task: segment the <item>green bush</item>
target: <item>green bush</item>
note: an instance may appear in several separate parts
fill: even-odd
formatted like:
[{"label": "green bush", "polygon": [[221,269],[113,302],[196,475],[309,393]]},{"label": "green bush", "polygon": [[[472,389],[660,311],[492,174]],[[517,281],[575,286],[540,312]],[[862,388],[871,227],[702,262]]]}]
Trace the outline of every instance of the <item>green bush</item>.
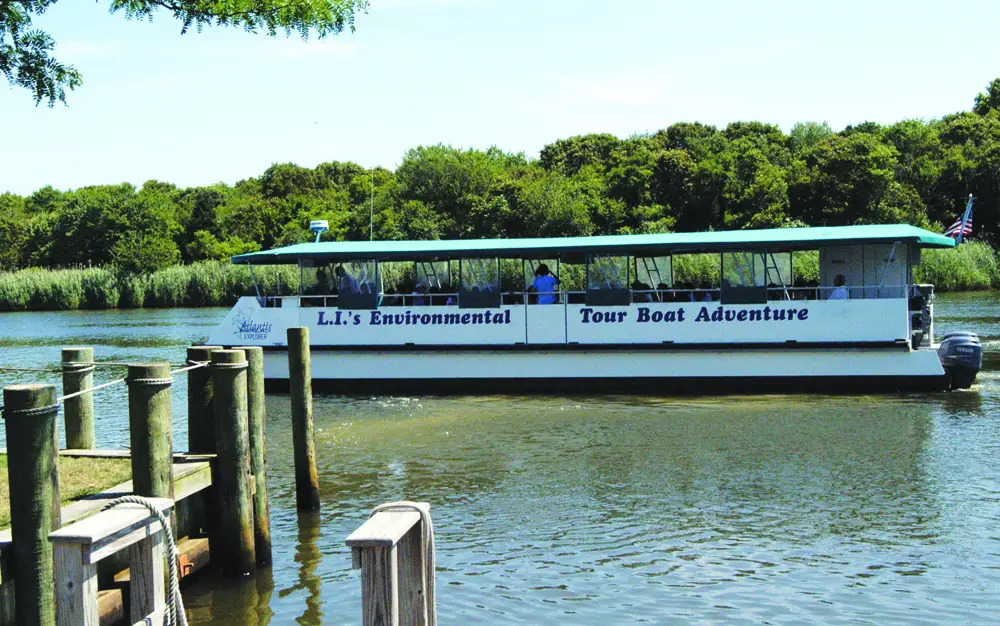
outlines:
[{"label": "green bush", "polygon": [[937,249],[923,250],[921,256],[921,264],[913,269],[915,282],[933,284],[940,291],[980,290],[1000,287],[1000,262],[996,251],[986,243],[976,241],[963,244],[953,249]]}]

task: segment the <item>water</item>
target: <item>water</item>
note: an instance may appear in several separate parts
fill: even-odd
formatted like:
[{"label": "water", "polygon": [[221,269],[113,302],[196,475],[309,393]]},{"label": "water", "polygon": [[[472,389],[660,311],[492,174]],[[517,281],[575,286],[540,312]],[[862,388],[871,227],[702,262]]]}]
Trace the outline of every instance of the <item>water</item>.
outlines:
[{"label": "water", "polygon": [[[193,624],[358,623],[360,614],[360,582],[343,541],[375,504],[402,498],[431,501],[438,545],[438,606],[442,623],[588,623],[684,621],[993,622],[1000,605],[1000,455],[1000,296],[987,293],[941,295],[937,302],[937,331],[972,330],[981,334],[989,352],[979,385],[971,391],[886,396],[574,397],[316,397],[317,437],[323,507],[319,514],[300,518],[295,512],[287,396],[268,398],[269,473],[275,566],[250,580],[229,581],[206,575],[184,589]],[[0,365],[55,366],[61,344],[94,345],[105,360],[166,359],[179,364],[187,344],[202,339],[224,313],[223,309],[163,311],[14,314],[0,316]],[[101,447],[126,446],[124,390],[99,395],[97,437]],[[184,442],[184,389],[175,388],[175,439]],[[0,384],[44,380],[46,374],[0,374]]]}]

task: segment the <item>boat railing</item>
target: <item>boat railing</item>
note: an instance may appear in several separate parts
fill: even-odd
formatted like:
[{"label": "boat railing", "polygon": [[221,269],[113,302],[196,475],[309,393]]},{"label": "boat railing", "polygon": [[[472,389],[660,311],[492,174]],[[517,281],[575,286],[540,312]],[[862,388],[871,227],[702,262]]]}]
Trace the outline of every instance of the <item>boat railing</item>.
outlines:
[{"label": "boat railing", "polygon": [[[870,285],[842,285],[841,286],[767,287],[767,301],[848,299],[852,300],[910,298],[912,310],[917,310],[934,297],[934,286],[924,284]],[[642,289],[630,290],[632,304],[649,303],[715,302],[721,299],[722,289],[713,287],[699,288]],[[385,293],[380,296],[379,307],[403,306],[458,306],[459,292],[435,292],[426,294],[414,293]],[[539,297],[554,296],[556,302],[543,304],[584,304],[587,300],[587,292],[583,290],[560,290],[552,292],[542,292],[529,289],[522,291],[501,291],[501,301],[503,305],[538,304]],[[296,301],[300,307],[336,308],[339,303],[337,294],[318,295],[262,296],[257,299],[263,308],[282,308],[285,300]]]}]

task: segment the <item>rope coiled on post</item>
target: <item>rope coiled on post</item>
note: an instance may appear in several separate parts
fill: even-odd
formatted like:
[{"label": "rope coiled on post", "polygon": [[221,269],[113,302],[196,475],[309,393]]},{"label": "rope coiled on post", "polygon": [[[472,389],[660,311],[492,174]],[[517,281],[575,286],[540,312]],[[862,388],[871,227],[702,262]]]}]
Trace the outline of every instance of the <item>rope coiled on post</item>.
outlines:
[{"label": "rope coiled on post", "polygon": [[173,538],[169,521],[157,507],[146,498],[139,496],[123,496],[113,500],[104,506],[102,510],[106,510],[122,504],[136,504],[144,507],[160,522],[169,554],[168,563],[168,582],[166,598],[166,608],[163,621],[163,626],[188,626],[182,598],[179,588],[179,580],[177,572],[179,553]]},{"label": "rope coiled on post", "polygon": [[128,385],[135,384],[148,385],[152,386],[161,385],[170,385],[174,382],[172,377],[168,377],[166,378],[126,378],[125,381]]},{"label": "rope coiled on post", "polygon": [[5,418],[20,416],[32,416],[45,415],[53,412],[57,412],[59,408],[58,404],[48,406],[19,409],[6,409],[1,407],[4,419]]},{"label": "rope coiled on post", "polygon": [[87,373],[95,370],[97,364],[93,362],[89,363],[83,362],[62,362],[62,371],[65,373]]},{"label": "rope coiled on post", "polygon": [[237,363],[211,363],[210,368],[213,369],[232,369],[236,370],[241,369],[245,369],[249,367],[249,362],[239,362]]},{"label": "rope coiled on post", "polygon": [[434,543],[434,532],[428,507],[412,501],[397,501],[376,506],[371,513],[372,517],[378,512],[390,510],[415,511],[420,514],[422,534],[421,548],[426,580],[425,599],[427,607],[427,626],[436,626],[437,622],[435,582],[435,575],[436,569]]}]

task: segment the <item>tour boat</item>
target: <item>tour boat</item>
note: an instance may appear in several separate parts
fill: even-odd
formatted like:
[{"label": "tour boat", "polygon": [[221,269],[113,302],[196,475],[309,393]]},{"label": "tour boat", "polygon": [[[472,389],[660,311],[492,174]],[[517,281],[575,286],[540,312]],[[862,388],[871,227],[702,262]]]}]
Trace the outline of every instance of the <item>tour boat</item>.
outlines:
[{"label": "tour boat", "polygon": [[952,238],[903,224],[529,239],[335,242],[318,241],[236,256],[232,262],[251,266],[289,264],[299,267],[299,295],[283,296],[262,293],[240,299],[208,341],[222,346],[257,345],[265,349],[265,377],[271,386],[288,384],[287,333],[289,327],[308,327],[314,385],[348,393],[543,392],[568,390],[626,392],[752,392],[941,390],[970,387],[981,365],[982,350],[977,337],[964,332],[934,343],[933,286],[914,284],[912,268],[919,265],[923,248],[954,248]]}]

